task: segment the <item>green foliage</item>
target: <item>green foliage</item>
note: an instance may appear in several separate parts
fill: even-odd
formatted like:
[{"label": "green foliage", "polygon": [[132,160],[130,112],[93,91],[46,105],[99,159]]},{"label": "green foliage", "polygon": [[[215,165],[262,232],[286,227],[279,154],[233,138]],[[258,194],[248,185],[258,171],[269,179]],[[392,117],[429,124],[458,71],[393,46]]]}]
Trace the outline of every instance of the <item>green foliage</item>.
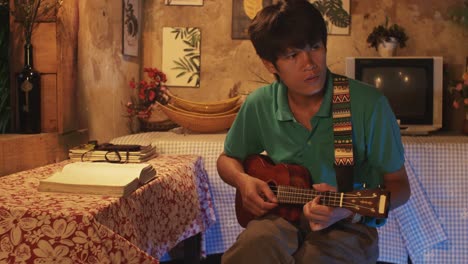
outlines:
[{"label": "green foliage", "polygon": [[408,38],[404,28],[396,24],[394,24],[389,27],[388,24],[388,17],[386,17],[385,24],[376,26],[373,30],[369,35],[367,39],[367,43],[368,43],[370,47],[374,47],[377,51],[378,44],[384,41],[390,41],[394,37],[399,44],[400,48],[406,47],[406,42]]},{"label": "green foliage", "polygon": [[201,40],[200,31],[198,28],[175,28],[171,33],[175,33],[175,39],[178,39],[180,37],[187,46],[187,48],[184,48],[185,55],[182,57],[177,60],[173,61],[176,66],[171,69],[179,70],[179,72],[175,78],[179,78],[184,76],[188,78],[187,83],[192,82],[195,78],[196,86],[199,87],[200,83],[200,53],[199,49]]},{"label": "green foliage", "polygon": [[342,28],[347,28],[350,24],[350,14],[343,8],[343,4],[342,0],[319,0],[312,3],[322,14],[326,19],[327,29],[330,30],[328,21],[330,21],[332,25]]},{"label": "green foliage", "polygon": [[10,94],[9,62],[8,59],[9,50],[8,46],[9,40],[9,11],[7,5],[0,5],[0,133],[5,133],[9,129],[11,117]]}]

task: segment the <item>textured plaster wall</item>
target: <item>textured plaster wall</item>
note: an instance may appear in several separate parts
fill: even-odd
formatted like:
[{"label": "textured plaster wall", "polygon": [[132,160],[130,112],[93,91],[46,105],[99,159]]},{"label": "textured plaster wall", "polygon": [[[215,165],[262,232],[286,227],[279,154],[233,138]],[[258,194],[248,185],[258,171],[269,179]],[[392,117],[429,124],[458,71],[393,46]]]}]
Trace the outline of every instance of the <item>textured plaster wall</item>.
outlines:
[{"label": "textured plaster wall", "polygon": [[[87,117],[91,138],[105,140],[128,133],[121,103],[127,100],[130,92],[127,83],[133,77],[143,77],[140,67],[161,67],[162,59],[162,27],[200,27],[202,36],[201,51],[201,83],[199,88],[183,88],[171,87],[172,91],[179,96],[200,101],[209,101],[227,98],[230,89],[236,86],[243,92],[248,92],[260,86],[258,82],[261,78],[272,81],[272,76],[264,69],[253,48],[248,40],[231,40],[232,1],[224,0],[204,0],[203,7],[181,6],[165,6],[162,0],[144,0],[143,17],[142,54],[138,59],[123,58],[121,54],[121,1],[89,1],[80,1],[79,70],[79,77],[84,103],[83,115]],[[377,51],[367,47],[366,38],[373,27],[385,21],[385,15],[389,16],[391,22],[396,22],[405,27],[410,38],[406,48],[399,50],[399,56],[442,56],[447,64],[449,78],[460,77],[468,52],[468,29],[464,29],[449,20],[448,9],[454,5],[461,5],[464,0],[381,0],[351,0],[351,34],[344,36],[329,35],[327,64],[332,71],[343,74],[345,57],[350,56],[377,56]],[[457,119],[461,115],[449,110],[451,119]],[[454,129],[458,129],[457,124],[447,124]]]},{"label": "textured plaster wall", "polygon": [[122,5],[121,1],[111,0],[101,0],[97,1],[87,0],[79,2],[79,12],[80,16],[78,42],[78,79],[79,95],[81,119],[88,123],[79,127],[88,127],[90,139],[95,139],[101,142],[106,142],[115,137],[128,134],[127,123],[123,106],[130,96],[131,92],[128,86],[128,81],[133,77],[138,77],[140,70],[140,62],[138,58],[123,56],[121,50],[121,23]]}]

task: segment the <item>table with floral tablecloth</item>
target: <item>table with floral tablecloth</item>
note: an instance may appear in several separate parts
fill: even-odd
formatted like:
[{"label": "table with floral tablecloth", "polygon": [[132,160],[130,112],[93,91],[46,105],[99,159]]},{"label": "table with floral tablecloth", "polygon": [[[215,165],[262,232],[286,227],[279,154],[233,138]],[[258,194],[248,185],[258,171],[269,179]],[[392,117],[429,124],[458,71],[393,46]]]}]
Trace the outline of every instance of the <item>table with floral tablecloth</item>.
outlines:
[{"label": "table with floral tablecloth", "polygon": [[141,187],[129,196],[124,198],[94,195],[44,192],[38,192],[39,181],[60,170],[69,160],[46,166],[5,176],[0,178],[0,263],[158,263],[158,259],[179,242],[204,231],[215,222],[212,199],[210,195],[207,175],[200,157],[192,155],[162,155],[149,161],[157,171],[157,178],[149,183]]}]

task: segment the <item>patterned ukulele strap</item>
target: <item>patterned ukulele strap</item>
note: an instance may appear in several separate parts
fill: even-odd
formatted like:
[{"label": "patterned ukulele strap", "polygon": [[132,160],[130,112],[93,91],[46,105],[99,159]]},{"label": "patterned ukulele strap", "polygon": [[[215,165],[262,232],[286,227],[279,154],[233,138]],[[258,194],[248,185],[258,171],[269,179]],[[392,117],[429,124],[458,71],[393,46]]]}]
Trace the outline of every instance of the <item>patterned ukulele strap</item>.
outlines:
[{"label": "patterned ukulele strap", "polygon": [[334,144],[335,161],[334,161],[338,187],[338,191],[342,192],[351,191],[353,188],[353,168],[354,162],[353,153],[352,130],[350,98],[349,85],[348,78],[335,75],[333,78],[333,88],[332,111],[333,122]]}]

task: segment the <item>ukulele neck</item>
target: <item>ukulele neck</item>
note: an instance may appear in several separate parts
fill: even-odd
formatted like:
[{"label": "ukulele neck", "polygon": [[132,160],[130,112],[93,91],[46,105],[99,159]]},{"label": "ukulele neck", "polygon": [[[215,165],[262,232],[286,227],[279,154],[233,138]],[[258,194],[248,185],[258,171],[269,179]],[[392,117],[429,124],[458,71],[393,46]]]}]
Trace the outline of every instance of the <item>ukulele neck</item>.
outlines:
[{"label": "ukulele neck", "polygon": [[273,191],[277,197],[279,203],[288,204],[295,204],[302,205],[314,199],[315,197],[320,196],[321,198],[321,204],[332,207],[342,207],[343,203],[344,193],[332,192],[321,192],[311,189],[307,189],[288,186],[281,186],[281,185],[276,188],[278,189]]}]

